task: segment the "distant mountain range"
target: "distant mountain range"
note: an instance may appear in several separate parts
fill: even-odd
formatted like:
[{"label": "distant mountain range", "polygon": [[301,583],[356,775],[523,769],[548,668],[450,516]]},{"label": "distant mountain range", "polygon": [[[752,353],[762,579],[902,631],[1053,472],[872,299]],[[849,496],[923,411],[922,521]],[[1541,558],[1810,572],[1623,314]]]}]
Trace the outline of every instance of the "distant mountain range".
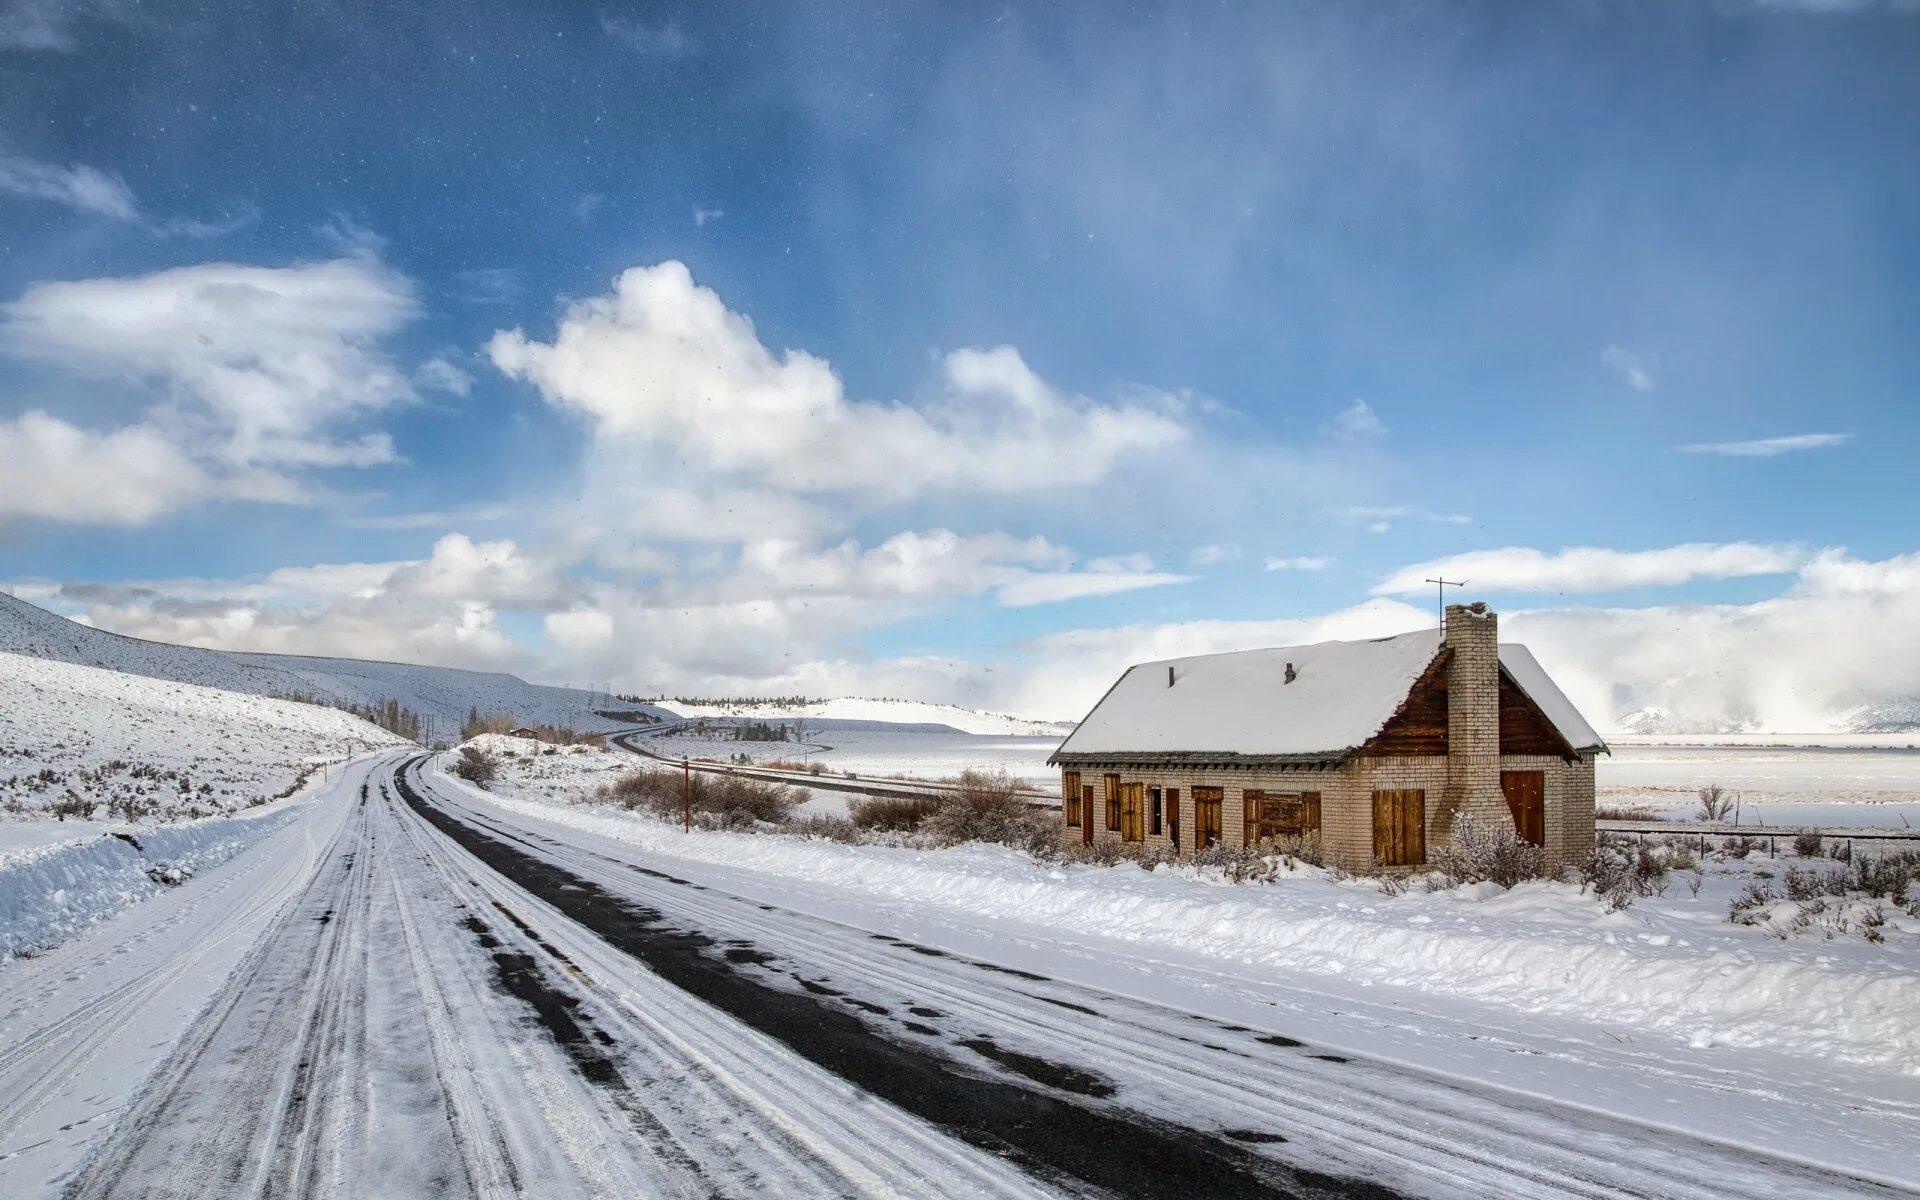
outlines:
[{"label": "distant mountain range", "polygon": [[1730,720],[1707,721],[1678,714],[1663,706],[1648,706],[1627,713],[1616,721],[1617,733],[1628,735],[1712,735],[1770,733],[1894,734],[1920,732],[1920,697],[1901,697],[1863,704],[1837,714],[1828,729],[1769,730],[1752,721]]}]

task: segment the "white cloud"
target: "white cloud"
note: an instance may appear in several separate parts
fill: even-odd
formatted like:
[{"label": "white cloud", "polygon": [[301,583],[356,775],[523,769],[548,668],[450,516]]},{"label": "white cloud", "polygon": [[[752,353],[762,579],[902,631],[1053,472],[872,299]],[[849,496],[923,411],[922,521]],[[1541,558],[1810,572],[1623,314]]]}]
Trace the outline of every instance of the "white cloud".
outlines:
[{"label": "white cloud", "polygon": [[[491,267],[463,270],[455,273],[448,294],[458,302],[477,305],[507,305],[517,299],[522,287],[519,271],[506,267]],[[598,208],[599,198],[593,197],[594,202],[580,218],[584,223],[591,215],[592,208]]]},{"label": "white cloud", "polygon": [[1376,505],[1350,505],[1331,510],[1329,515],[1338,520],[1366,527],[1370,532],[1383,533],[1391,529],[1396,522],[1406,520],[1427,523],[1462,525],[1470,524],[1472,519],[1468,515],[1442,513],[1421,506],[1405,505],[1384,506]]},{"label": "white cloud", "polygon": [[497,332],[488,349],[495,364],[508,375],[534,383],[550,402],[588,414],[600,436],[671,447],[702,469],[750,476],[762,485],[797,492],[861,492],[898,499],[933,490],[1020,491],[1091,483],[1105,476],[1125,456],[1182,442],[1187,430],[1168,416],[1139,405],[1102,405],[1060,393],[1038,378],[1011,347],[955,351],[944,359],[941,395],[919,407],[851,401],[828,363],[798,349],[775,356],[758,339],[750,320],[727,309],[713,291],[697,286],[684,265],[670,262],[621,274],[613,294],[577,303],[564,315],[552,344],[532,341],[518,330]]},{"label": "white cloud", "polygon": [[1344,440],[1358,440],[1382,436],[1388,432],[1388,428],[1365,400],[1355,399],[1349,406],[1329,421],[1325,427],[1328,432]]},{"label": "white cloud", "polygon": [[1731,457],[1773,457],[1792,452],[1843,445],[1851,440],[1853,435],[1849,433],[1810,433],[1753,440],[1691,444],[1678,447],[1681,452]]},{"label": "white cloud", "polygon": [[1679,585],[1697,579],[1722,579],[1794,572],[1809,559],[1806,551],[1798,546],[1739,543],[1688,543],[1656,550],[1624,551],[1597,547],[1571,547],[1550,554],[1530,547],[1509,547],[1458,554],[1417,563],[1393,573],[1373,588],[1374,595],[1403,595],[1429,590],[1431,577],[1456,578],[1471,584],[1476,591],[1591,593],[1642,587]]},{"label": "white cloud", "polygon": [[574,210],[575,215],[581,224],[589,224],[593,219],[605,201],[605,196],[600,193],[583,193],[575,203]]},{"label": "white cloud", "polygon": [[1655,383],[1641,355],[1616,345],[1608,345],[1602,352],[1600,357],[1602,364],[1621,377],[1633,390],[1644,392],[1653,390]]},{"label": "white cloud", "polygon": [[695,227],[704,227],[707,223],[725,218],[725,212],[718,209],[707,209],[696,207],[691,211]]},{"label": "white cloud", "polygon": [[123,20],[123,5],[116,0],[5,0],[0,6],[0,50],[50,51],[69,52],[77,46],[72,29],[84,15]]},{"label": "white cloud", "polygon": [[1266,571],[1284,571],[1317,572],[1326,571],[1335,561],[1329,556],[1295,556],[1293,557],[1270,557],[1265,560],[1263,566]]},{"label": "white cloud", "polygon": [[43,162],[17,155],[0,153],[0,190],[18,196],[50,201],[72,209],[126,222],[139,220],[139,208],[132,191],[121,177],[84,165],[65,166]]},{"label": "white cloud", "polygon": [[367,465],[394,460],[392,445],[383,433],[333,441],[337,427],[413,397],[411,384],[380,348],[380,341],[416,314],[410,283],[366,256],[280,268],[217,263],[166,270],[146,276],[38,283],[0,311],[0,338],[13,354],[87,374],[124,379],[157,387],[163,399],[153,418],[175,430],[175,441],[204,449],[204,456],[232,467]]},{"label": "white cloud", "polygon": [[132,426],[105,433],[89,432],[45,412],[30,411],[0,424],[0,523],[15,518],[112,525],[140,525],[187,504],[221,497],[270,501],[299,500],[297,491],[272,479],[246,474],[223,477],[211,476],[158,431],[148,426]]},{"label": "white cloud", "polygon": [[1231,544],[1211,544],[1195,547],[1190,554],[1190,562],[1196,566],[1209,566],[1238,560],[1243,556],[1243,552],[1239,546]]},{"label": "white cloud", "polygon": [[469,373],[442,356],[437,356],[424,362],[414,370],[413,380],[421,387],[464,397],[470,393],[474,380]]},{"label": "white cloud", "polygon": [[504,503],[484,503],[454,509],[386,514],[343,516],[337,519],[339,524],[353,528],[384,531],[442,529],[461,524],[495,522],[514,515],[520,511],[518,506]]}]

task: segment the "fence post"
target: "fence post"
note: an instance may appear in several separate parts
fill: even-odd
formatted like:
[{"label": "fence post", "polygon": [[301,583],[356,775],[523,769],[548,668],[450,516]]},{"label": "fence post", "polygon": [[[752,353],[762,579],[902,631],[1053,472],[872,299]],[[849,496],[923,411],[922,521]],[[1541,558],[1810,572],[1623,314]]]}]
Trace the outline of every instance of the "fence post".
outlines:
[{"label": "fence post", "polygon": [[690,761],[688,757],[683,755],[683,832],[690,832],[691,801],[690,796]]}]

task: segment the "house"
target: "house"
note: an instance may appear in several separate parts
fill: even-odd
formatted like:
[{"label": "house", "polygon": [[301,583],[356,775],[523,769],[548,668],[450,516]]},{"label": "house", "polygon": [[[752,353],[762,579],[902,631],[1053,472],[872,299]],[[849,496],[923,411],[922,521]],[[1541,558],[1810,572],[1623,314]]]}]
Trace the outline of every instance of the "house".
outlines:
[{"label": "house", "polygon": [[1329,866],[1416,866],[1451,835],[1456,813],[1469,812],[1544,847],[1553,864],[1583,859],[1594,842],[1594,756],[1608,749],[1522,645],[1498,643],[1496,615],[1483,604],[1446,606],[1443,628],[1380,639],[1217,654],[1139,664],[1125,672],[1048,761],[1061,768],[1066,839],[1167,845],[1184,855],[1216,844],[1245,845],[1267,838],[1318,831]]}]

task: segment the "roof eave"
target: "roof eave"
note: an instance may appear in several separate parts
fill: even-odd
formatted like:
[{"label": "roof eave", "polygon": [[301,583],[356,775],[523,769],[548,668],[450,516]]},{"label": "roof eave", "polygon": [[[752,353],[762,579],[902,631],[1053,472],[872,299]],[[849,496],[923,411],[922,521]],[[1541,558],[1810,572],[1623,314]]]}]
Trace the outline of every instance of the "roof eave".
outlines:
[{"label": "roof eave", "polygon": [[1215,764],[1225,766],[1304,765],[1328,765],[1343,762],[1353,753],[1352,748],[1331,751],[1277,754],[1250,754],[1228,751],[1162,751],[1056,752],[1048,758],[1048,765],[1065,766],[1080,766],[1104,764],[1171,765]]}]

